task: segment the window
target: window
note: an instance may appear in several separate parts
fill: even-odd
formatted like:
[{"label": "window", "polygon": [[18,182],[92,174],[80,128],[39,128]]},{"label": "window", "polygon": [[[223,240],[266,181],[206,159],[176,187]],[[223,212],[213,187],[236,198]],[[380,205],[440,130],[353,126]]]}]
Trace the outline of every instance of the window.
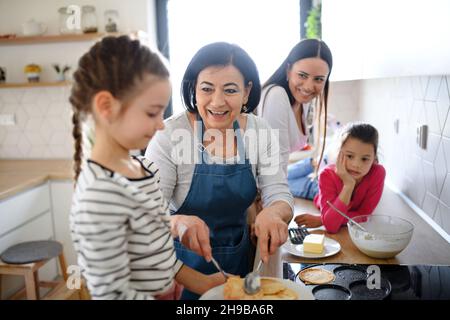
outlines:
[{"label": "window", "polygon": [[173,113],[176,114],[184,110],[181,102],[180,93],[181,79],[190,60],[198,49],[210,42],[225,41],[237,44],[247,51],[254,60],[259,70],[260,78],[262,83],[270,76],[286,57],[290,50],[300,39],[300,27],[299,0],[270,1],[258,0],[168,0],[168,9],[169,39],[172,83],[173,87]]}]

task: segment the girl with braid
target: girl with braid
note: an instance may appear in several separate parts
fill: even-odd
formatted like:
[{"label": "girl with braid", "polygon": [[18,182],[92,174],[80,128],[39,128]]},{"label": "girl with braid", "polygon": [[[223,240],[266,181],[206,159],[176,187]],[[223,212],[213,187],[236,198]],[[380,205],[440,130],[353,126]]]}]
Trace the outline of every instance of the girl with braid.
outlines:
[{"label": "girl with braid", "polygon": [[[74,167],[76,184],[70,218],[71,232],[81,269],[91,295],[95,299],[148,299],[174,297],[175,280],[190,290],[200,294],[215,286],[222,284],[225,280],[220,273],[205,275],[188,267],[176,258],[171,232],[168,205],[160,190],[158,170],[153,163],[142,157],[130,156],[130,150],[145,148],[155,133],[164,128],[163,115],[171,94],[171,88],[168,71],[157,54],[126,36],[116,37],[107,37],[93,46],[79,61],[79,65],[74,75],[74,83],[70,98],[73,109],[73,134],[75,141]],[[81,124],[90,116],[95,124],[95,140],[89,160],[83,161]]]}]

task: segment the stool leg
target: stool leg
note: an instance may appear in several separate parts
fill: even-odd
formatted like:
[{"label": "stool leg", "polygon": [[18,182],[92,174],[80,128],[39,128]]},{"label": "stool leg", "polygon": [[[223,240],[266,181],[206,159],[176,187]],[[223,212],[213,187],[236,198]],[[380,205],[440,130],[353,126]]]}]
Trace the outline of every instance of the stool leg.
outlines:
[{"label": "stool leg", "polygon": [[27,297],[28,300],[38,300],[39,298],[39,281],[37,272],[32,272],[31,270],[25,272],[25,282]]},{"label": "stool leg", "polygon": [[36,286],[36,292],[37,300],[41,299],[40,298],[40,283],[38,274],[38,270],[36,270],[33,274],[35,286]]},{"label": "stool leg", "polygon": [[67,267],[64,255],[65,254],[61,253],[58,258],[59,260],[61,270],[64,281],[67,282],[68,277],[67,272]]}]

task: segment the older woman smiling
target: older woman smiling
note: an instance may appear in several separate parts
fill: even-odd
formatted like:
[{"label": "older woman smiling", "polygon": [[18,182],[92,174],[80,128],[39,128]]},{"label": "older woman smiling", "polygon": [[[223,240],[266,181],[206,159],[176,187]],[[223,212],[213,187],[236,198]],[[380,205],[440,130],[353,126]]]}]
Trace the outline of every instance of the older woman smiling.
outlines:
[{"label": "older woman smiling", "polygon": [[[287,238],[287,224],[292,217],[293,201],[279,160],[278,141],[265,121],[251,114],[258,104],[261,90],[257,68],[246,52],[238,46],[222,42],[207,45],[198,51],[188,66],[183,79],[181,93],[187,111],[167,120],[165,130],[155,136],[147,150],[147,155],[160,169],[161,185],[164,195],[170,202],[172,214],[172,229],[174,236],[179,237],[176,243],[177,255],[183,262],[197,270],[207,273],[217,272],[210,261],[213,256],[228,273],[244,276],[249,272],[251,263],[249,259],[250,245],[247,222],[247,209],[256,197],[257,183],[261,191],[264,208],[256,218],[255,229],[262,259],[266,261]],[[193,146],[194,163],[188,163],[177,156],[185,146]],[[181,140],[174,139],[174,132],[181,130],[185,132]],[[186,299],[198,297],[185,290],[182,297]],[[267,165],[263,160],[269,153],[274,161]],[[265,131],[270,135],[258,134]],[[250,148],[251,143],[258,147]],[[257,134],[246,134],[253,131]]]}]

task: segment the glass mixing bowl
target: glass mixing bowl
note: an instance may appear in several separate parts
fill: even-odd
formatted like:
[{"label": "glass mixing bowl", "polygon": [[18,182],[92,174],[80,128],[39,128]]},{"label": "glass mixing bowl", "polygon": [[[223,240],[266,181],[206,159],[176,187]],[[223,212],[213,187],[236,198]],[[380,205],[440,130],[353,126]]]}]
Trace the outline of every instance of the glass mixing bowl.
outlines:
[{"label": "glass mixing bowl", "polygon": [[414,225],[405,219],[387,215],[365,215],[354,217],[353,220],[363,226],[368,232],[363,231],[351,222],[347,223],[349,233],[352,241],[359,250],[370,257],[377,258],[392,258],[406,248],[410,241],[413,233]]}]

